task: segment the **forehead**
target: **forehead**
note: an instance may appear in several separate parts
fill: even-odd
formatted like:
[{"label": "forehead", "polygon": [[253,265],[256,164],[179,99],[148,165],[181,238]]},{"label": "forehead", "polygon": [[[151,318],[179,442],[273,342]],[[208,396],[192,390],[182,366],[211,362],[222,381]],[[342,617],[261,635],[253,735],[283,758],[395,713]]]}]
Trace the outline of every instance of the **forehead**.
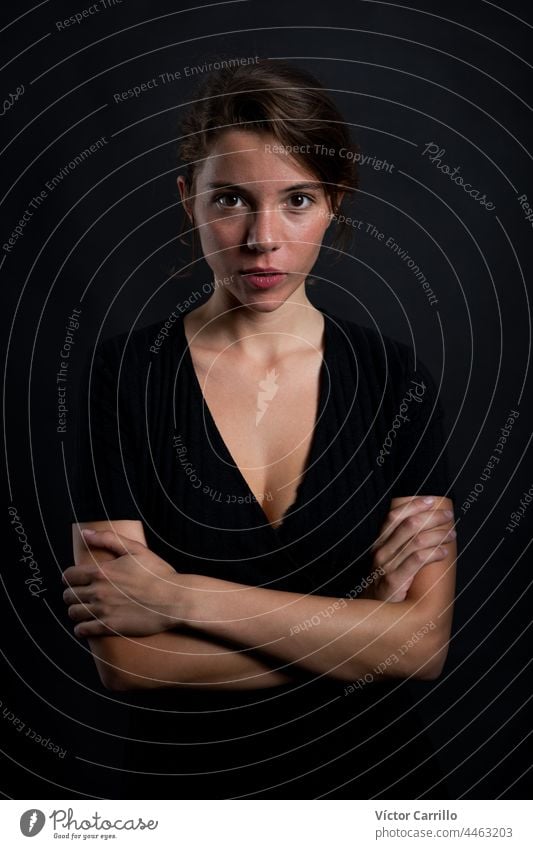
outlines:
[{"label": "forehead", "polygon": [[205,186],[209,183],[222,181],[228,184],[240,184],[249,183],[254,185],[248,187],[255,189],[262,187],[266,190],[280,191],[285,183],[290,185],[307,180],[318,180],[317,176],[304,162],[298,161],[290,155],[276,137],[271,134],[232,129],[222,132],[210,148],[210,154],[197,171],[197,182]]}]

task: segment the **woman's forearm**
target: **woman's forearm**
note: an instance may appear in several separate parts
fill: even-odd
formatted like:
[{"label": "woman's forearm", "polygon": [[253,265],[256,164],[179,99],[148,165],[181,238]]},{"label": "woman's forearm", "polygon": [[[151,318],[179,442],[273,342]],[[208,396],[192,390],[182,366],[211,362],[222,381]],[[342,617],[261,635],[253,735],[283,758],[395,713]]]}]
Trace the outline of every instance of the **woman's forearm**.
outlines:
[{"label": "woman's forearm", "polygon": [[437,675],[434,658],[443,637],[441,625],[429,620],[422,603],[405,600],[394,604],[366,599],[335,599],[327,596],[305,595],[238,584],[207,577],[187,575],[186,580],[187,589],[179,588],[184,576],[176,578],[176,614],[191,627],[200,629],[214,638],[229,639],[246,646],[257,649],[281,663],[293,664],[315,675],[324,675],[343,680],[353,680],[377,670],[385,676],[431,678]]},{"label": "woman's forearm", "polygon": [[234,690],[270,688],[290,682],[294,677],[290,670],[276,669],[277,661],[270,659],[262,658],[258,652],[225,645],[210,638],[182,632],[178,629],[142,637],[103,636],[90,638],[89,642],[101,679],[106,686],[114,690],[168,688],[177,687]]},{"label": "woman's forearm", "polygon": [[[350,599],[292,593],[255,587],[202,576],[177,573],[165,564],[164,626],[168,631],[139,631],[139,621],[127,610],[135,628],[130,635],[118,625],[112,628],[113,601],[118,589],[106,574],[115,570],[117,578],[125,568],[123,560],[136,560],[129,554],[116,558],[116,564],[106,565],[103,587],[110,593],[111,622],[100,621],[93,611],[85,628],[94,630],[87,635],[103,683],[113,689],[191,686],[230,689],[262,688],[287,683],[297,676],[324,676],[351,681],[374,671],[393,677],[436,677],[444,643],[449,637],[443,625],[433,622],[422,599],[391,603],[366,599]],[[142,599],[153,590],[140,583],[140,590],[128,569],[121,579],[128,584],[130,594]],[[88,578],[81,562],[64,573],[77,578],[82,594]],[[425,638],[413,640],[408,652],[402,648],[421,629]],[[107,628],[116,636],[98,635],[98,630]],[[432,618],[440,620],[434,604]],[[157,558],[154,567],[163,568]],[[77,568],[81,575],[71,575]]]},{"label": "woman's forearm", "polygon": [[[212,689],[234,690],[271,688],[295,680],[292,671],[275,668],[283,665],[245,647],[215,639],[205,634],[192,633],[186,627],[172,630],[140,637],[115,635],[89,637],[88,641],[100,678],[106,687],[114,690],[133,689],[150,689],[168,687],[194,687]],[[108,561],[111,555],[107,549],[93,547],[90,551],[77,551],[77,565],[98,563]]]}]

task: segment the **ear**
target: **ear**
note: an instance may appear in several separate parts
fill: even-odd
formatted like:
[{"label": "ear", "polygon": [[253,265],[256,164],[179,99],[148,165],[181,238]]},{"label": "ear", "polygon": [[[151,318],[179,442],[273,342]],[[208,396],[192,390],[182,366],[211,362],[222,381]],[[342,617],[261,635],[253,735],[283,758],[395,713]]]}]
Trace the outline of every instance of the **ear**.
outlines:
[{"label": "ear", "polygon": [[335,196],[333,204],[330,197],[328,195],[328,203],[330,211],[330,219],[328,224],[328,228],[333,221],[335,216],[337,215],[341,205],[345,192],[338,192]]},{"label": "ear", "polygon": [[336,194],[335,201],[335,208],[334,212],[337,214],[341,206],[345,193],[346,192],[342,191]]},{"label": "ear", "polygon": [[193,222],[192,202],[190,201],[187,183],[182,174],[177,177],[177,184],[184,209],[190,220],[192,224]]}]

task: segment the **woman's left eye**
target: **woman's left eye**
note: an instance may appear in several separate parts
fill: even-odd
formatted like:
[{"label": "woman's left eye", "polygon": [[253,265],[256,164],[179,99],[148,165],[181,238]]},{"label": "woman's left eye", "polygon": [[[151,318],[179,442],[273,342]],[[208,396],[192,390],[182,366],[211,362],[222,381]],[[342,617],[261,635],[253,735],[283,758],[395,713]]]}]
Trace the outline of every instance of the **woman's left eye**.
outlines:
[{"label": "woman's left eye", "polygon": [[305,209],[315,202],[313,198],[307,195],[298,193],[290,197],[291,204],[293,208],[300,209]]}]

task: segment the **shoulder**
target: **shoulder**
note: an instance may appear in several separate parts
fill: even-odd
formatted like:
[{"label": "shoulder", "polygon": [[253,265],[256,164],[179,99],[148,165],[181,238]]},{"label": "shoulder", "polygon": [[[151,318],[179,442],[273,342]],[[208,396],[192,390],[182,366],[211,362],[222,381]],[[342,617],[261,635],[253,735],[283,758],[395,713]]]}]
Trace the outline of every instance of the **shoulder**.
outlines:
[{"label": "shoulder", "polygon": [[343,343],[352,351],[359,366],[374,371],[379,374],[387,374],[391,377],[397,378],[416,371],[419,365],[425,367],[413,346],[381,332],[378,328],[364,325],[343,317],[336,315],[328,311],[323,311],[327,320],[331,320],[337,331],[336,336],[338,345]]},{"label": "shoulder", "polygon": [[361,387],[362,397],[369,397],[375,400],[382,399],[386,408],[389,403],[394,409],[406,399],[416,398],[417,415],[430,410],[439,415],[443,414],[439,397],[442,379],[435,380],[432,372],[414,345],[409,344],[381,332],[378,328],[366,326],[346,318],[334,315],[328,311],[325,317],[333,320],[336,364],[348,385]]},{"label": "shoulder", "polygon": [[182,321],[182,316],[178,315],[171,321],[167,318],[163,318],[157,321],[133,330],[123,331],[100,340],[94,348],[94,358],[97,364],[114,371],[119,370],[121,374],[138,374],[147,370],[151,364],[155,364],[168,359],[169,352],[174,353],[177,349],[178,323]]}]

